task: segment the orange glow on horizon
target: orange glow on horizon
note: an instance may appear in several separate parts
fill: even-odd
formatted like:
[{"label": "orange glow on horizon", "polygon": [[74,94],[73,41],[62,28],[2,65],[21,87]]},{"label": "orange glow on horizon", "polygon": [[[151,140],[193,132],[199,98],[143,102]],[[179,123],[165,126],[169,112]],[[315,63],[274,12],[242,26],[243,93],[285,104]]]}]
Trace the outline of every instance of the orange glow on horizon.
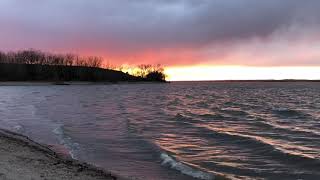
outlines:
[{"label": "orange glow on horizon", "polygon": [[212,80],[267,80],[274,79],[272,80],[291,79],[301,79],[316,80],[320,80],[320,66],[310,67],[312,66],[302,67],[304,66],[292,67],[262,67],[240,66],[215,66],[202,65],[198,66],[172,67],[166,67],[165,72],[168,76],[168,81],[189,81]]}]

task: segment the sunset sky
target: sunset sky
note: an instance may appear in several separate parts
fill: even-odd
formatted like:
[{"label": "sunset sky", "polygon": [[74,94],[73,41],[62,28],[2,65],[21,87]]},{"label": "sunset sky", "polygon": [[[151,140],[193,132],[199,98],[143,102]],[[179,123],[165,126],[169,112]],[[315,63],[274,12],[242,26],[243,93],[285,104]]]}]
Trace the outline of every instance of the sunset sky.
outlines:
[{"label": "sunset sky", "polygon": [[0,51],[8,51],[32,48],[52,52],[63,53],[70,52],[85,55],[96,55],[101,56],[111,63],[116,65],[127,64],[131,65],[144,63],[149,64],[161,64],[165,66],[170,80],[204,80],[227,79],[320,79],[320,0],[168,0],[27,0],[0,0]]}]

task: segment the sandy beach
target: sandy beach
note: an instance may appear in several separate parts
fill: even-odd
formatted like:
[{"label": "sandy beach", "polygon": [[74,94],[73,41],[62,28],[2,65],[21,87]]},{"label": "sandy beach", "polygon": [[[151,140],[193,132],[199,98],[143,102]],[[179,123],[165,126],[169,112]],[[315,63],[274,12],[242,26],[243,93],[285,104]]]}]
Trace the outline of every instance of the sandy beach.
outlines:
[{"label": "sandy beach", "polygon": [[105,180],[125,179],[88,164],[74,160],[61,154],[56,153],[46,146],[37,143],[24,136],[5,130],[0,130],[0,179],[3,180],[53,180],[73,179],[78,180]]}]

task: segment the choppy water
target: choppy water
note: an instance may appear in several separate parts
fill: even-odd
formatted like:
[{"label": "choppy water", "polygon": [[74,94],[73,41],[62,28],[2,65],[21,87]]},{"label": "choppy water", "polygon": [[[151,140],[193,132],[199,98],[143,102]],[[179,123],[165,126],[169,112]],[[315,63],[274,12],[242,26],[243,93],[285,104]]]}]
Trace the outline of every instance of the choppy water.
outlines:
[{"label": "choppy water", "polygon": [[223,175],[232,179],[320,179],[320,83],[216,83],[200,82],[186,83],[158,84],[112,85],[73,86],[0,86],[0,126],[29,136],[37,141],[48,144],[64,146],[74,158],[87,161],[127,176],[138,177],[142,179],[211,179],[217,175]]}]

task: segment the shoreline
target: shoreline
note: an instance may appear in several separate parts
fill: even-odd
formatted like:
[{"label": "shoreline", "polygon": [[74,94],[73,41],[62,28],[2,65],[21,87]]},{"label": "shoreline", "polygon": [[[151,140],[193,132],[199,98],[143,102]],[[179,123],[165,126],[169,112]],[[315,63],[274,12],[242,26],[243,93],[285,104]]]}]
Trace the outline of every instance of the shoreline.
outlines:
[{"label": "shoreline", "polygon": [[92,81],[0,81],[0,87],[3,86],[57,86],[78,85],[116,85],[116,84],[120,85],[137,84],[160,84],[181,83],[199,82],[210,83],[320,83],[320,80],[306,80],[302,79],[300,80],[212,80],[206,81],[208,80],[200,81],[167,81],[163,82],[149,81],[117,81],[119,82],[100,81],[96,82]]},{"label": "shoreline", "polygon": [[126,84],[155,84],[170,83],[168,82],[153,82],[143,81],[131,82],[127,81],[113,82],[99,82],[81,81],[60,81],[56,82],[50,81],[0,81],[0,87],[3,86],[51,86],[72,85],[110,85],[121,84],[119,85]]},{"label": "shoreline", "polygon": [[36,180],[49,179],[57,179],[95,180],[97,179],[102,180],[127,180],[130,178],[125,178],[88,163],[73,159],[68,155],[57,152],[48,146],[43,144],[38,143],[23,135],[4,129],[0,129],[0,179],[32,179]]}]

